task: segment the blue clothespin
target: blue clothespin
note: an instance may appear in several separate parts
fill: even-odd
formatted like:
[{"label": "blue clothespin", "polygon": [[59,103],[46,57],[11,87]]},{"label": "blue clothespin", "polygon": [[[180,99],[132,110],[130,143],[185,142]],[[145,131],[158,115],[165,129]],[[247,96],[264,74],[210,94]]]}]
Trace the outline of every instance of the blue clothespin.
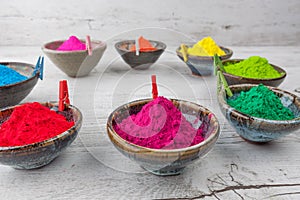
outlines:
[{"label": "blue clothespin", "polygon": [[44,63],[44,57],[39,56],[38,60],[36,64],[33,72],[33,76],[35,76],[38,71],[39,73],[39,77],[42,81],[43,79]]}]

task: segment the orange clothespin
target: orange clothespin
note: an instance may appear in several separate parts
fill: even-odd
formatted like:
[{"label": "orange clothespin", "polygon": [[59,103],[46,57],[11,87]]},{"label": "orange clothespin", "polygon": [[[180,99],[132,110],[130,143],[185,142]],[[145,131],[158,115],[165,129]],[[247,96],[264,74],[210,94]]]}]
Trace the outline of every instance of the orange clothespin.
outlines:
[{"label": "orange clothespin", "polygon": [[68,87],[67,82],[66,80],[61,80],[59,83],[59,111],[64,111],[65,109],[65,103],[68,106],[70,103],[68,91]]},{"label": "orange clothespin", "polygon": [[152,95],[153,99],[157,98],[158,96],[158,92],[156,80],[156,75],[152,75],[151,79],[152,77]]}]

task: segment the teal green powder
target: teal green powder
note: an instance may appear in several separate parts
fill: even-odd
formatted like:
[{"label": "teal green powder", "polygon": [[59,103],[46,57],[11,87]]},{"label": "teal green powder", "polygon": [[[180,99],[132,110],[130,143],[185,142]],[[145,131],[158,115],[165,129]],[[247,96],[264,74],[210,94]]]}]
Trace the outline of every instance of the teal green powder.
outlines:
[{"label": "teal green powder", "polygon": [[224,66],[226,72],[235,75],[247,78],[255,78],[262,79],[277,78],[281,76],[282,74],[276,70],[275,70],[273,66],[269,64],[267,59],[257,56],[252,56],[247,59],[244,60],[237,63],[234,63],[226,62]]},{"label": "teal green powder", "polygon": [[272,91],[262,84],[253,87],[247,92],[242,91],[239,96],[235,96],[227,100],[228,104],[233,107],[237,110],[241,112],[255,117],[273,120],[289,120],[295,118],[294,114],[287,108],[283,106],[279,97]]}]

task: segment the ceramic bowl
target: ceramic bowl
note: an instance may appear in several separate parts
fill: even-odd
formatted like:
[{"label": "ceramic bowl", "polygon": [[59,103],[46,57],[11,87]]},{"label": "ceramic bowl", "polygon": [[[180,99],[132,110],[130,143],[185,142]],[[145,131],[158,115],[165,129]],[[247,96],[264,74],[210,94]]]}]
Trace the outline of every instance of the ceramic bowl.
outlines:
[{"label": "ceramic bowl", "polygon": [[[282,75],[280,77],[276,78],[260,79],[252,78],[247,78],[239,76],[238,76],[224,72],[223,73],[225,78],[229,85],[240,84],[259,84],[261,83],[265,85],[270,86],[276,87],[280,85],[284,80],[286,76],[286,71],[283,69],[275,65],[271,64],[270,65],[276,70],[280,73],[282,73]],[[234,64],[235,63],[241,62],[243,59],[231,59],[229,60],[224,60],[222,61],[223,65],[230,63]]]},{"label": "ceramic bowl", "polygon": [[130,114],[138,113],[145,104],[153,99],[145,99],[143,100],[139,100],[128,103],[121,106],[112,112],[109,117],[107,123],[107,132],[110,139],[114,146],[125,156],[138,163],[141,167],[154,174],[159,175],[173,175],[180,174],[186,166],[207,154],[213,147],[216,142],[219,135],[219,123],[216,117],[206,108],[197,104],[181,100],[171,99],[173,103],[184,115],[189,122],[193,123],[197,117],[200,121],[206,125],[205,127],[204,136],[205,140],[195,145],[185,148],[168,150],[166,149],[155,149],[143,147],[132,143],[125,140],[116,133],[114,129],[114,125],[120,122]]},{"label": "ceramic bowl", "polygon": [[135,40],[126,40],[118,42],[114,45],[117,51],[121,56],[126,63],[131,67],[135,69],[147,69],[154,63],[155,63],[164,51],[166,49],[166,45],[162,42],[158,41],[150,40],[149,41],[157,50],[145,52],[139,52],[139,55],[137,56],[135,51],[130,51],[131,46],[135,44]]},{"label": "ceramic bowl", "polygon": [[[185,62],[191,71],[193,75],[200,76],[208,76],[212,74],[214,70],[214,60],[213,56],[196,56],[188,55],[188,59],[187,62]],[[231,49],[220,46],[220,48],[227,54],[225,55],[220,57],[221,60],[229,59],[233,54],[233,52]],[[176,49],[176,53],[179,58],[183,61],[184,61],[182,53],[180,51],[181,47],[179,47]],[[187,45],[187,47],[191,47],[194,45]]]},{"label": "ceramic bowl", "polygon": [[[75,124],[74,126],[62,133],[52,138],[39,142],[22,146],[4,147],[0,147],[0,164],[10,166],[14,168],[21,169],[29,169],[38,168],[44,166],[48,164],[53,160],[74,141],[80,129],[82,122],[82,115],[79,109],[71,105],[68,109],[59,113],[64,115],[68,120],[74,120]],[[8,107],[0,111],[0,121],[1,125],[5,120],[7,120],[17,105],[16,106]],[[41,103],[50,108],[57,107],[58,103],[54,102]]]},{"label": "ceramic bowl", "polygon": [[[294,114],[297,118],[290,120],[271,120],[254,117],[243,113],[239,111],[227,104],[227,97],[225,91],[222,89],[219,90],[218,95],[218,100],[220,108],[222,112],[228,121],[240,136],[246,140],[251,142],[262,143],[268,142],[277,139],[293,132],[300,128],[300,98],[295,95],[281,89],[273,87],[268,86],[271,90],[279,96],[284,105],[290,109]],[[242,84],[240,85],[233,85],[229,86],[233,93],[234,94],[238,94],[242,91],[248,91],[253,87],[258,85],[248,84]]]},{"label": "ceramic bowl", "polygon": [[[55,41],[44,44],[42,48],[43,51],[52,62],[62,71],[66,74],[71,77],[78,77],[87,76],[95,67],[98,63],[103,55],[107,47],[105,42],[93,40],[91,41],[92,45],[92,54],[90,57],[87,50],[71,51],[58,51],[57,49],[65,40],[58,40],[60,41]],[[83,39],[81,42],[85,42]]]},{"label": "ceramic bowl", "polygon": [[4,65],[14,70],[27,77],[29,78],[24,81],[23,81],[13,84],[6,85],[4,86],[0,86],[0,108],[4,108],[3,107],[15,105],[22,101],[32,90],[37,83],[38,81],[39,76],[39,72],[37,72],[34,76],[33,74],[35,66],[36,65],[26,63],[16,62],[0,62],[1,65]]}]

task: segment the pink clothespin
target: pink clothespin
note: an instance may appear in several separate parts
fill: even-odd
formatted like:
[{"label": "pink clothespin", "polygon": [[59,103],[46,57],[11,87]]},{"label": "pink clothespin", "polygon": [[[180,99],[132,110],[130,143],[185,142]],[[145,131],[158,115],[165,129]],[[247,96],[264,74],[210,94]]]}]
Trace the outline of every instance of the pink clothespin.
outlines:
[{"label": "pink clothespin", "polygon": [[65,80],[61,80],[59,83],[59,111],[64,111],[65,109],[66,104],[68,106],[70,103],[68,89],[67,81]]},{"label": "pink clothespin", "polygon": [[92,47],[90,37],[88,34],[86,37],[86,47],[88,51],[88,55],[91,56],[92,54]]},{"label": "pink clothespin", "polygon": [[152,95],[153,99],[157,98],[158,96],[158,92],[156,80],[156,75],[152,75],[151,80],[152,78]]}]

